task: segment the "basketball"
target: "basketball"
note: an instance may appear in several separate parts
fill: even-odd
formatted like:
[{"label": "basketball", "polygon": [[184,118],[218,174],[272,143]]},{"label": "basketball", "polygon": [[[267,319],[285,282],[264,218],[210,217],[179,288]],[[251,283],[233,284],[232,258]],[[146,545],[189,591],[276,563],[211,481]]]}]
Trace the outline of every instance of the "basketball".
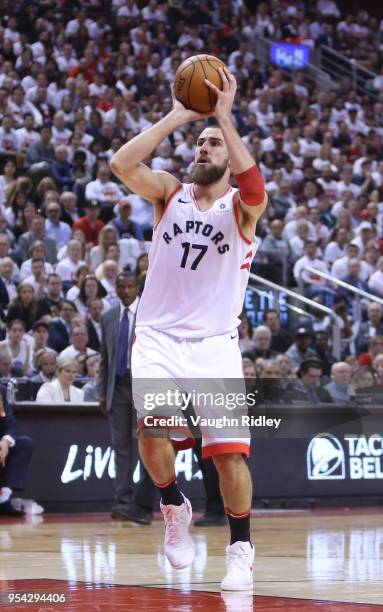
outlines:
[{"label": "basketball", "polygon": [[186,108],[203,113],[213,112],[216,102],[216,95],[204,82],[205,78],[222,90],[222,79],[217,69],[225,67],[224,62],[215,56],[209,55],[196,55],[188,58],[180,65],[176,73],[174,81],[174,95]]}]

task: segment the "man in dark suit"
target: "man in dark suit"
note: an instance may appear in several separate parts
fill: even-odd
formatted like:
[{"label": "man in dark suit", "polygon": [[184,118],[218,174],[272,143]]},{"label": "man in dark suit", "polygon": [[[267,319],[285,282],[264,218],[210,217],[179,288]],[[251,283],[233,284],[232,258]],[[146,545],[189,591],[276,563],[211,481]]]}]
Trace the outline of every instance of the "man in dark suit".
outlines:
[{"label": "man in dark suit", "polygon": [[135,427],[132,392],[130,361],[136,315],[139,300],[138,296],[139,286],[135,276],[124,271],[116,277],[116,292],[121,302],[107,311],[101,318],[101,331],[102,335],[100,372],[99,379],[100,407],[102,413],[108,417],[112,442],[115,454],[116,473],[115,486],[115,504],[112,509],[112,517],[120,517],[141,524],[150,524],[152,510],[156,494],[156,489],[146,471],[133,497],[133,473],[135,453],[135,446],[133,442],[133,434]]},{"label": "man in dark suit", "polygon": [[59,353],[63,351],[70,343],[70,338],[71,326],[73,318],[76,315],[77,311],[75,304],[68,300],[64,300],[59,311],[59,317],[50,323],[48,329],[49,334],[48,337],[47,346]]},{"label": "man in dark suit", "polygon": [[11,504],[11,497],[14,490],[22,490],[25,488],[29,463],[31,459],[33,448],[32,440],[27,436],[16,436],[16,423],[6,399],[6,389],[2,384],[0,387],[0,516],[7,516],[20,517],[24,515],[23,511],[15,510]]},{"label": "man in dark suit", "polygon": [[87,346],[97,352],[100,352],[101,341],[102,339],[101,322],[101,318],[103,310],[103,304],[102,300],[98,298],[94,298],[89,302],[88,307],[89,317],[86,322],[86,325],[88,333],[88,342]]}]

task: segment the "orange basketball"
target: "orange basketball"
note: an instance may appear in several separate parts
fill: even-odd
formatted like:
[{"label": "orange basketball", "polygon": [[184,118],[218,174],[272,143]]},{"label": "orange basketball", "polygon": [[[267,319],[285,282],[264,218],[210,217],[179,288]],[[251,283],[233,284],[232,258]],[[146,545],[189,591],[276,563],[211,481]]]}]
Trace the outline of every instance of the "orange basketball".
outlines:
[{"label": "orange basketball", "polygon": [[214,110],[216,102],[216,95],[204,82],[205,78],[222,90],[222,79],[217,69],[225,66],[224,62],[215,56],[209,55],[196,55],[188,58],[180,65],[176,73],[174,81],[174,95],[186,108],[203,113],[207,113]]}]

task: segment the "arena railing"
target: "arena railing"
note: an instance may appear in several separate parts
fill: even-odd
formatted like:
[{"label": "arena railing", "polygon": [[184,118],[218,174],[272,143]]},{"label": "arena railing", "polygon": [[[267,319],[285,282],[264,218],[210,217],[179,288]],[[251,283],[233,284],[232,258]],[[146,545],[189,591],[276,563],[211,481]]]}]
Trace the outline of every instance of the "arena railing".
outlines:
[{"label": "arena railing", "polygon": [[[264,278],[250,272],[250,281],[267,287],[273,290],[275,294],[275,299],[274,301],[277,308],[279,303],[279,294],[282,292],[293,299],[306,305],[313,309],[324,313],[330,317],[333,321],[332,330],[332,353],[335,359],[339,360],[341,353],[341,332],[337,316],[335,312],[329,308],[312,300],[301,294],[290,289],[284,287]],[[256,288],[252,286],[249,281],[248,290],[256,292]]]},{"label": "arena railing", "polygon": [[340,81],[343,77],[349,77],[352,81],[354,89],[359,93],[367,95],[378,101],[380,98],[379,92],[372,87],[372,82],[378,75],[358,64],[355,60],[344,55],[327,46],[323,45],[318,48],[317,59],[320,68],[336,81]]},{"label": "arena railing", "polygon": [[354,294],[355,298],[353,306],[353,313],[355,321],[361,321],[362,309],[361,298],[364,298],[368,300],[379,304],[383,306],[383,299],[382,299],[375,295],[355,287],[331,275],[331,274],[316,270],[310,266],[306,266],[301,269],[298,284],[299,290],[303,292],[305,282],[309,282],[311,284],[315,284],[315,281],[304,281],[302,275],[305,271],[320,277],[336,286],[344,288]]},{"label": "arena railing", "polygon": [[[289,76],[296,71],[303,71],[307,82],[323,91],[327,91],[334,88],[335,84],[332,79],[329,73],[325,71],[311,62],[306,62],[301,58],[298,65],[297,63],[294,49],[289,52],[288,44],[284,44],[283,51],[286,61],[287,66],[290,62],[290,67],[277,66],[281,71]],[[254,53],[262,68],[264,69],[272,62],[271,57],[271,52],[272,46],[284,41],[269,40],[261,36],[258,36],[251,41],[249,46]]]}]

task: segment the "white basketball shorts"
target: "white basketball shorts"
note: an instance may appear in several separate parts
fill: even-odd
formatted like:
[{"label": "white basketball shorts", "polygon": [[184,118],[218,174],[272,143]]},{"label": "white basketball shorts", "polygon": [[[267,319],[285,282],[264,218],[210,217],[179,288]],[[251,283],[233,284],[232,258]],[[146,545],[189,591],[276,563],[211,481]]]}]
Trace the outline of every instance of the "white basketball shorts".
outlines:
[{"label": "white basketball shorts", "polygon": [[[246,393],[242,370],[241,354],[238,343],[238,333],[236,328],[232,333],[200,339],[186,339],[176,337],[149,327],[136,328],[136,339],[133,346],[131,363],[133,384],[133,400],[137,412],[138,430],[151,428],[154,435],[167,435],[172,441],[176,449],[189,448],[194,444],[194,437],[190,430],[190,424],[195,425],[202,436],[202,456],[205,458],[224,453],[240,453],[249,457],[250,441],[250,433],[247,424],[243,422],[243,417],[247,416]],[[184,410],[190,401],[195,413],[187,421]]]}]

